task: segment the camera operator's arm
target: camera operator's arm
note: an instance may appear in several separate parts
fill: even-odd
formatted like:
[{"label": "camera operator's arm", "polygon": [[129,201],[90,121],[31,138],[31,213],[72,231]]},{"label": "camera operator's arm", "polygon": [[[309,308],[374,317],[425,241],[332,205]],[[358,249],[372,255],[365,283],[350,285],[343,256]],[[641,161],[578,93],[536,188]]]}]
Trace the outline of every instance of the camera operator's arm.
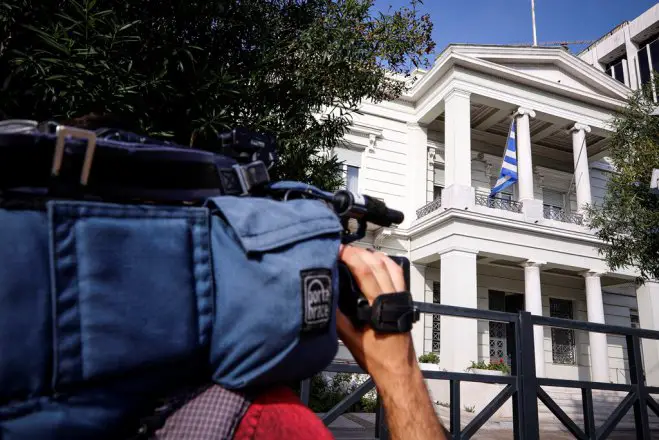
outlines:
[{"label": "camera operator's arm", "polygon": [[[417,440],[434,439],[447,439],[429,396],[421,371],[417,362],[410,333],[392,334],[378,334],[369,327],[359,330],[354,327],[347,317],[339,311],[337,318],[337,325],[340,336],[359,364],[370,373],[376,385],[386,411],[387,421],[393,439]],[[353,247],[346,246],[342,248],[340,257],[347,265],[363,293],[371,304],[379,294],[398,292],[407,290],[401,268],[385,255]]]}]

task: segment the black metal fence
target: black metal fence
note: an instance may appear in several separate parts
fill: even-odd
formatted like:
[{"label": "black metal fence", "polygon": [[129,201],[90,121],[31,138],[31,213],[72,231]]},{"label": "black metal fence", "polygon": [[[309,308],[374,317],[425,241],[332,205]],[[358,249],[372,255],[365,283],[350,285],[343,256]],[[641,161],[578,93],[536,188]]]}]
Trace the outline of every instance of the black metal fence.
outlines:
[{"label": "black metal fence", "polygon": [[[659,340],[659,331],[654,331],[532,315],[524,310],[518,314],[456,307],[427,303],[415,303],[421,312],[505,323],[515,343],[511,361],[511,374],[507,376],[494,376],[466,373],[431,371],[423,371],[424,378],[446,380],[450,382],[450,401],[449,420],[450,434],[453,439],[470,439],[510,398],[512,400],[514,440],[533,440],[539,438],[538,398],[550,410],[575,438],[587,440],[606,439],[633,406],[636,439],[651,440],[648,407],[659,417],[659,405],[650,394],[659,394],[659,387],[648,387],[646,383],[641,357],[640,338]],[[624,336],[626,340],[629,368],[630,384],[618,384],[544,378],[537,378],[535,369],[533,325],[554,327]],[[474,382],[506,385],[462,430],[461,420],[460,382]],[[584,430],[579,427],[544,390],[542,386],[576,388],[582,391]],[[592,394],[593,390],[623,391],[628,393],[613,412],[600,427],[596,427]],[[326,426],[330,424],[357,402],[375,386],[370,378],[321,417]],[[383,440],[389,439],[384,411],[378,400],[374,437]],[[365,373],[357,365],[333,364],[327,368],[326,372]],[[310,380],[301,383],[301,398],[305,404],[309,404]]]}]

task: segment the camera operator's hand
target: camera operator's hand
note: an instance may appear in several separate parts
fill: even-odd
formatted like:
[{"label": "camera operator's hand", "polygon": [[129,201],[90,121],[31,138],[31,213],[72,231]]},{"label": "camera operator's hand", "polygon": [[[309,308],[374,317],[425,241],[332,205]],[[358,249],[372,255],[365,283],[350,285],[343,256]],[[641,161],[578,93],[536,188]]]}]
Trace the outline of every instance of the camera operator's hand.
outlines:
[{"label": "camera operator's hand", "polygon": [[[345,315],[338,311],[337,318],[337,329],[342,340],[360,365],[371,374],[386,410],[387,420],[393,439],[419,440],[424,439],[446,439],[445,432],[440,423],[431,401],[416,358],[411,335],[407,333],[379,334],[367,325],[362,329],[356,329]],[[340,251],[340,258],[349,268],[361,291],[371,304],[381,294],[407,291],[401,267],[383,254],[345,245]]]}]

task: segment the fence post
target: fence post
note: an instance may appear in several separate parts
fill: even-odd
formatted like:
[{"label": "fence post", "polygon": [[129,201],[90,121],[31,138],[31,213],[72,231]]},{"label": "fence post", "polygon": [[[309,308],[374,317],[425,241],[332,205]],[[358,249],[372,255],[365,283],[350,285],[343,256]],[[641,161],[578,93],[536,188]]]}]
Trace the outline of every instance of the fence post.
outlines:
[{"label": "fence post", "polygon": [[520,412],[522,396],[521,385],[521,356],[519,355],[521,347],[519,323],[519,319],[517,319],[512,323],[507,324],[507,330],[513,342],[510,362],[511,374],[516,377],[516,390],[511,397],[512,410],[513,414],[513,426],[514,440],[522,440],[523,424],[524,423],[522,415]]},{"label": "fence post", "polygon": [[648,398],[642,361],[639,337],[635,335],[627,335],[626,340],[631,384],[636,385],[636,400],[634,404],[634,410],[636,434],[637,439],[642,440],[650,440],[650,436],[648,407],[647,402]]},{"label": "fence post", "polygon": [[389,440],[389,432],[386,423],[386,417],[384,407],[381,400],[379,396],[377,398],[376,419],[375,428],[376,432],[375,435],[378,440]]},{"label": "fence post", "polygon": [[539,423],[538,414],[537,391],[538,384],[536,375],[534,343],[534,334],[532,316],[530,312],[525,311],[521,311],[518,315],[516,330],[517,350],[518,358],[516,362],[518,368],[517,372],[518,382],[518,392],[519,398],[517,403],[519,407],[520,438],[524,440],[535,440],[539,439]]},{"label": "fence post", "polygon": [[460,390],[460,381],[456,380],[450,380],[450,432],[454,438],[460,438],[461,429],[461,413]]}]

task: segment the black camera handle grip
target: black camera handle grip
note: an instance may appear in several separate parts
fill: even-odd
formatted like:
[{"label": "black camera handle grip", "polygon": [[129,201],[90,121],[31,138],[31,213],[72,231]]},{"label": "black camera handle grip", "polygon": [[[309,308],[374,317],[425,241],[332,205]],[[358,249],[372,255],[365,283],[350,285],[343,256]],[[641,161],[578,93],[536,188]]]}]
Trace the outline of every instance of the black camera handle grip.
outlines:
[{"label": "black camera handle grip", "polygon": [[[338,264],[339,276],[339,308],[351,321],[355,327],[360,328],[368,324],[377,332],[385,333],[406,332],[410,330],[413,323],[419,320],[419,311],[414,307],[412,297],[409,291],[381,294],[371,306],[368,301],[360,290],[348,267],[340,260]],[[402,267],[406,288],[409,289],[410,279],[410,264],[408,259],[404,257],[390,256],[392,260]]]}]

